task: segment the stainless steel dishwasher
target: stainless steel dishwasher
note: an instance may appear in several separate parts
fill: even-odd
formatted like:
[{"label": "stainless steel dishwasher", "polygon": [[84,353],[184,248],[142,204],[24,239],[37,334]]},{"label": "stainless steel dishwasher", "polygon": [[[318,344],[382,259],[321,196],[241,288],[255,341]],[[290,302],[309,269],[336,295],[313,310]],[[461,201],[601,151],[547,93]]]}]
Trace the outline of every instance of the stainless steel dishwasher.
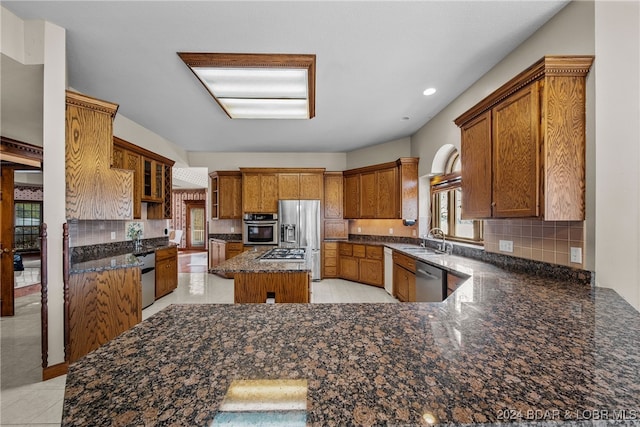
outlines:
[{"label": "stainless steel dishwasher", "polygon": [[444,291],[444,286],[443,271],[440,269],[424,262],[416,261],[416,302],[439,302],[443,301]]}]

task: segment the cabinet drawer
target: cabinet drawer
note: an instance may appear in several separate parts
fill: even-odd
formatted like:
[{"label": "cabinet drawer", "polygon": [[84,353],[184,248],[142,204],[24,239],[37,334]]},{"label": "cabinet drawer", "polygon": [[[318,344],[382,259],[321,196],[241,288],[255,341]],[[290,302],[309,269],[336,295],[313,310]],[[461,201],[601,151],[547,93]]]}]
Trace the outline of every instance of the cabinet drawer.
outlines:
[{"label": "cabinet drawer", "polygon": [[340,243],[339,246],[339,251],[340,255],[345,256],[352,256],[353,254],[353,245],[349,243]]},{"label": "cabinet drawer", "polygon": [[337,265],[337,257],[329,257],[325,255],[324,262],[323,266],[324,265],[326,267],[336,267]]},{"label": "cabinet drawer", "polygon": [[393,260],[394,264],[397,264],[415,273],[416,269],[415,260],[412,258],[399,253],[395,251],[393,253]]},{"label": "cabinet drawer", "polygon": [[243,248],[243,243],[241,242],[226,242],[227,250],[232,251],[238,251],[242,252]]},{"label": "cabinet drawer", "polygon": [[324,269],[324,273],[325,277],[336,277],[337,275],[337,266],[326,266],[325,264]]},{"label": "cabinet drawer", "polygon": [[156,252],[156,260],[157,262],[163,260],[173,258],[177,256],[177,247],[173,246],[173,247],[164,248],[162,249],[158,249]]},{"label": "cabinet drawer", "polygon": [[324,246],[326,250],[337,250],[338,248],[338,242],[324,242]]},{"label": "cabinet drawer", "polygon": [[365,245],[358,244],[354,244],[353,247],[353,256],[356,257],[360,258],[364,258],[366,254],[366,249]]},{"label": "cabinet drawer", "polygon": [[366,246],[366,258],[369,259],[382,259],[383,257],[383,247],[381,246]]},{"label": "cabinet drawer", "polygon": [[324,253],[325,259],[333,258],[337,258],[337,254],[338,254],[337,250],[333,249],[328,249],[327,251],[326,249]]}]

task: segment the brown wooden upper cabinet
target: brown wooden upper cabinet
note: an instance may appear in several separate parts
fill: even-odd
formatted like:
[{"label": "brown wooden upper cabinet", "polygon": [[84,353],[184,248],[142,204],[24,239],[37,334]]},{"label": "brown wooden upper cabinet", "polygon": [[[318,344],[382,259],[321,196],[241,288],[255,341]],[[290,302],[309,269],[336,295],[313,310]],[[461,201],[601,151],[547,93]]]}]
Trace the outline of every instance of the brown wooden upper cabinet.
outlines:
[{"label": "brown wooden upper cabinet", "polygon": [[401,158],[397,161],[349,170],[343,172],[344,182],[343,188],[344,200],[344,218],[354,219],[363,218],[394,219],[417,219],[418,209],[418,158]]},{"label": "brown wooden upper cabinet", "polygon": [[254,213],[276,213],[278,210],[278,198],[277,175],[273,173],[251,172],[241,167],[242,175],[242,198],[243,212]]},{"label": "brown wooden upper cabinet", "polygon": [[323,178],[323,173],[324,169],[316,171],[310,170],[303,172],[296,172],[288,170],[288,172],[278,173],[278,200],[322,200]]},{"label": "brown wooden upper cabinet", "polygon": [[66,218],[71,219],[102,220],[114,220],[131,219],[133,215],[133,186],[134,174],[127,170],[111,169],[113,121],[118,105],[73,92],[66,91],[66,135],[65,140]]},{"label": "brown wooden upper cabinet", "polygon": [[242,173],[239,171],[217,171],[209,174],[210,178],[211,196],[211,217],[214,219],[240,219],[242,216]]},{"label": "brown wooden upper cabinet", "polygon": [[584,220],[585,202],[585,79],[593,61],[593,56],[545,56],[501,87],[455,120],[461,131],[462,186],[463,190],[462,219],[535,217],[551,221],[571,220],[576,221]]},{"label": "brown wooden upper cabinet", "polygon": [[133,198],[133,217],[137,219],[141,218],[141,210],[142,202],[147,202],[147,219],[170,219],[172,215],[171,208],[172,176],[172,168],[174,161],[164,157],[117,137],[113,137],[112,168],[132,170],[134,183]]},{"label": "brown wooden upper cabinet", "polygon": [[242,212],[247,213],[276,213],[278,209],[278,200],[323,200],[323,178],[324,168],[240,168],[242,175]]}]

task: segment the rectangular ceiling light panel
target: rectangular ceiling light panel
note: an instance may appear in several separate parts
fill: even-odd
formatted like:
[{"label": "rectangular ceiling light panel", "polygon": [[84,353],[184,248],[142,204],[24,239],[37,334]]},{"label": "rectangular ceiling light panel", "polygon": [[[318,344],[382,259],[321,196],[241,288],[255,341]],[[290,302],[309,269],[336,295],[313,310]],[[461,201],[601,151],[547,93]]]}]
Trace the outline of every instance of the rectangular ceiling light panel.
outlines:
[{"label": "rectangular ceiling light panel", "polygon": [[227,114],[230,118],[255,119],[309,119],[315,116],[315,55],[223,54],[199,54],[179,53],[180,56]]}]

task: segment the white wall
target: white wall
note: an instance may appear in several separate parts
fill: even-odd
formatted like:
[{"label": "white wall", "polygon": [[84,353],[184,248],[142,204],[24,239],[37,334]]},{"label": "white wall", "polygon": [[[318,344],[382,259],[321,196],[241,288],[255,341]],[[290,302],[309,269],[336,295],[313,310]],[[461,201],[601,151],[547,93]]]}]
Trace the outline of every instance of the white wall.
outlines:
[{"label": "white wall", "polygon": [[42,176],[43,190],[43,221],[48,227],[48,244],[49,250],[47,256],[48,286],[48,367],[64,362],[64,338],[62,253],[59,249],[62,245],[62,227],[65,222],[65,198],[59,196],[65,192],[65,101],[66,75],[66,37],[64,29],[45,21],[23,21],[1,7],[2,21],[2,53],[22,64],[43,64],[43,74],[42,143],[44,151],[43,163],[50,166],[44,167]]},{"label": "white wall", "polygon": [[596,283],[600,286],[613,288],[631,304],[640,311],[640,83],[640,2],[597,2],[595,8],[595,41],[597,80],[596,85],[596,162]]},{"label": "white wall", "polygon": [[346,169],[352,169],[372,165],[394,161],[401,157],[411,157],[411,138],[407,137],[396,140],[352,151],[347,153],[347,162]]},{"label": "white wall", "polygon": [[236,170],[240,167],[293,167],[326,168],[327,171],[341,171],[346,169],[346,153],[294,153],[296,152],[283,153],[265,152],[261,153],[255,152],[251,153],[233,152],[188,152],[189,165],[192,167],[206,167],[210,172],[218,170]]},{"label": "white wall", "polygon": [[[114,135],[136,145],[163,156],[175,161],[175,167],[185,167],[189,166],[187,153],[184,149],[153,132],[147,129],[117,112],[113,125],[114,127],[113,131]],[[117,99],[111,101],[117,103]]]},{"label": "white wall", "polygon": [[[419,176],[429,174],[434,155],[443,144],[451,144],[460,148],[460,131],[452,121],[503,84],[545,55],[595,54],[594,29],[594,2],[579,1],[570,3],[535,33],[457,98],[411,137],[412,156],[420,156]],[[587,172],[586,193],[587,200],[585,232],[585,268],[593,271],[595,263],[595,134],[594,130],[595,116],[595,72],[593,69],[587,77],[587,95],[586,118],[587,122],[586,149]]]}]

